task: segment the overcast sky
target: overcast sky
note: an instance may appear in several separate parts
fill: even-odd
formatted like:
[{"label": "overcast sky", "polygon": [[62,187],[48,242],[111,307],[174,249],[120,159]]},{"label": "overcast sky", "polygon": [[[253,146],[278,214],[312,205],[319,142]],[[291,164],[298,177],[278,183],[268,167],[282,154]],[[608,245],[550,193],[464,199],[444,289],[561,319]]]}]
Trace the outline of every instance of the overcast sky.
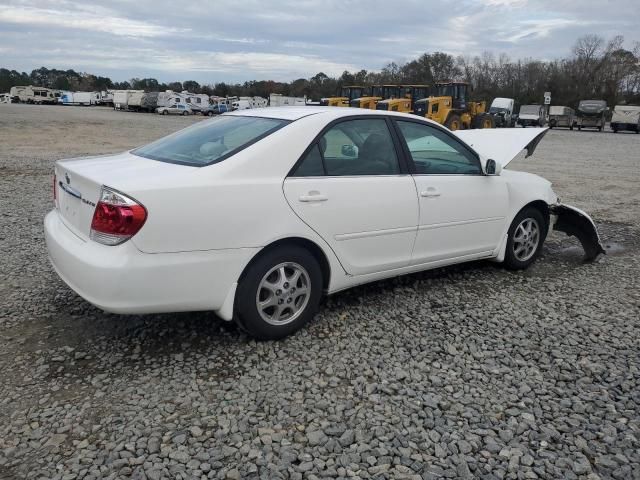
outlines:
[{"label": "overcast sky", "polygon": [[290,80],[302,77],[307,78],[320,71],[336,76],[345,70],[378,70],[391,61],[403,62],[429,51],[443,51],[453,54],[473,55],[488,51],[508,54],[511,58],[528,57],[547,59],[568,55],[576,38],[587,33],[596,33],[608,38],[620,34],[625,36],[627,48],[640,39],[640,0],[384,0],[240,0],[192,1],[182,7],[180,1],[150,0],[123,1],[22,0],[0,0],[0,67],[29,72],[40,66],[85,71],[119,80],[135,77],[154,77],[162,81],[194,79],[202,83],[233,82],[254,79]]}]

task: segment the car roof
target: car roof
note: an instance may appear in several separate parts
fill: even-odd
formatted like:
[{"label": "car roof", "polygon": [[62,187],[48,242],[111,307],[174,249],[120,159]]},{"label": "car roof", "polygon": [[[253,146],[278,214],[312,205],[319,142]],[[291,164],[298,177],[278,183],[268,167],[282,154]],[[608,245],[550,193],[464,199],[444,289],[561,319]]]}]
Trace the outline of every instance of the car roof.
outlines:
[{"label": "car roof", "polygon": [[[312,115],[321,115],[329,121],[343,117],[369,115],[407,116],[409,114],[380,110],[376,110],[345,107],[296,106],[286,106],[284,107],[267,107],[234,111],[225,113],[224,115],[260,117],[288,120],[297,120]],[[424,120],[424,117],[416,117]]]}]

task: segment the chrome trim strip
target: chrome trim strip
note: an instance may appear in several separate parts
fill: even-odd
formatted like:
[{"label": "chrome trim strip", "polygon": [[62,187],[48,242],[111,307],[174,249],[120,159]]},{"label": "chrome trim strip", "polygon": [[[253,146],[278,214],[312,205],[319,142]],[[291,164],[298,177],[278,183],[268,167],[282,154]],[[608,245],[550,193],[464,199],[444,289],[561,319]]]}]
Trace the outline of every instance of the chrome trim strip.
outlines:
[{"label": "chrome trim strip", "polygon": [[61,181],[59,181],[59,187],[67,193],[78,199],[82,199],[82,197],[81,193],[77,190],[65,184]]}]

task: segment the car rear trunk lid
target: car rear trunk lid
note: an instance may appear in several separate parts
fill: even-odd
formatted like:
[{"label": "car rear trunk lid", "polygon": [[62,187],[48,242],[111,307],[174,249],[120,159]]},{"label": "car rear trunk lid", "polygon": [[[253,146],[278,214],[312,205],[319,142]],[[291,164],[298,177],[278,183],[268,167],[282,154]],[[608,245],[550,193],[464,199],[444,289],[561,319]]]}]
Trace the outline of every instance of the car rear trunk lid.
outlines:
[{"label": "car rear trunk lid", "polygon": [[[121,154],[63,160],[59,161],[55,164],[57,208],[65,225],[79,237],[86,240],[90,237],[91,225],[96,205],[99,199],[102,186],[107,186],[128,195],[135,195],[143,188],[152,188],[160,183],[166,185],[167,179],[176,179],[179,175],[191,170],[192,168],[147,159],[126,152]],[[144,178],[144,184],[140,183]],[[143,199],[137,199],[144,203]]]}]

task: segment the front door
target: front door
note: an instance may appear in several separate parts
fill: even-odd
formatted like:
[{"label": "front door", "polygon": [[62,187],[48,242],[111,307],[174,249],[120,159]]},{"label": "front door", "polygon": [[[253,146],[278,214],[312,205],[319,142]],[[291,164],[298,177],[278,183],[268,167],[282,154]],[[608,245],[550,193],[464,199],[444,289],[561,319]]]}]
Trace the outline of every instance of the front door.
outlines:
[{"label": "front door", "polygon": [[284,181],[284,192],[290,206],[300,218],[329,244],[347,272],[353,275],[359,275],[403,267],[409,264],[418,221],[418,201],[414,182],[411,176],[400,167],[399,156],[391,136],[387,119],[375,117],[374,118],[346,120],[331,126],[318,141],[312,144],[294,172]]},{"label": "front door", "polygon": [[487,176],[483,174],[477,154],[444,129],[422,123],[406,121],[397,121],[398,128],[413,163],[414,177],[418,194],[420,210],[417,235],[411,261],[414,265],[440,261],[489,256],[498,246],[505,228],[508,208],[508,192],[505,180],[499,176]]}]

